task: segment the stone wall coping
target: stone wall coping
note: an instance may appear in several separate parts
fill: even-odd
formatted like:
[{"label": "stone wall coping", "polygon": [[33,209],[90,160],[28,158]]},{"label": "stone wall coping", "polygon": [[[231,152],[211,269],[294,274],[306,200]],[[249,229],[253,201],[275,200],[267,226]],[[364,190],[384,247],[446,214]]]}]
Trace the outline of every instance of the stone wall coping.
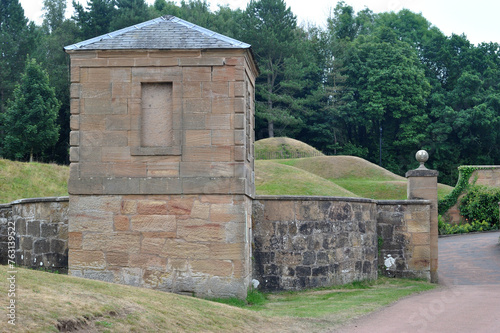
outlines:
[{"label": "stone wall coping", "polygon": [[7,203],[5,204],[0,204],[0,209],[7,209],[12,207],[12,204],[11,203]]},{"label": "stone wall coping", "polygon": [[305,196],[283,195],[257,195],[254,200],[266,200],[289,201],[344,201],[349,202],[372,203],[376,203],[377,201],[373,199],[362,198],[350,197],[340,197],[318,196]]},{"label": "stone wall coping", "polygon": [[14,205],[31,203],[52,202],[62,202],[69,201],[69,196],[63,196],[59,197],[51,197],[31,198],[21,199],[14,201],[6,205]]},{"label": "stone wall coping", "polygon": [[430,205],[433,203],[429,200],[417,200],[414,199],[410,200],[378,200],[377,203],[379,205]]}]

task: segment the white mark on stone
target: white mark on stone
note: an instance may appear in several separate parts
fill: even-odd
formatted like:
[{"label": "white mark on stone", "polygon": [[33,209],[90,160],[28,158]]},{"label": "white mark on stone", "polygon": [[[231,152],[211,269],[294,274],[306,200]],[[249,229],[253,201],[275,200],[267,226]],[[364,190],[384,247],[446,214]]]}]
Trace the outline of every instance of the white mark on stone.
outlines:
[{"label": "white mark on stone", "polygon": [[384,264],[386,268],[386,270],[389,270],[395,264],[395,260],[390,254],[385,257]]}]

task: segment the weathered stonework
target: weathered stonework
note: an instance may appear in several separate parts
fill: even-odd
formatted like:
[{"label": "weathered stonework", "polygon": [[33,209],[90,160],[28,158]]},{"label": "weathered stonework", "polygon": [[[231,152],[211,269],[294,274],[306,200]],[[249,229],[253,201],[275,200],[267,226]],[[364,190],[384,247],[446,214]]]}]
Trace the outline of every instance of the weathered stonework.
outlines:
[{"label": "weathered stonework", "polygon": [[39,198],[18,200],[6,205],[0,205],[0,256],[2,264],[7,264],[7,232],[10,221],[15,225],[16,237],[16,265],[38,269],[44,269],[66,273],[68,264],[68,198],[63,196],[58,198]]},{"label": "weathered stonework", "polygon": [[430,252],[430,212],[431,202],[420,200],[406,200],[402,201],[377,201],[377,232],[379,239],[379,254],[378,261],[381,273],[386,276],[395,277],[399,277],[422,278],[430,280],[430,265],[431,261]]},{"label": "weathered stonework", "polygon": [[254,256],[254,278],[259,280],[263,289],[268,291],[283,290],[300,290],[306,288],[343,284],[358,280],[377,279],[377,251],[376,202],[370,199],[315,197],[258,196],[254,202],[253,210]]},{"label": "weathered stonework", "polygon": [[394,277],[431,278],[430,269],[430,216],[431,202],[422,200],[387,201],[354,198],[275,196],[258,196],[253,202],[254,263],[254,278],[260,281],[262,289],[269,291],[282,290],[296,290],[347,283],[355,281],[376,279],[379,271],[384,275]]}]

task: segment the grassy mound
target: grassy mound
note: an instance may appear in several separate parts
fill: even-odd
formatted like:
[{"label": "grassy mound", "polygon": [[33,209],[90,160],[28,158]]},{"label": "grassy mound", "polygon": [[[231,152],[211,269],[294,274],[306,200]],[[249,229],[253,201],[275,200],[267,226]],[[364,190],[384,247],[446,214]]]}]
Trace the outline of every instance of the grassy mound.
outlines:
[{"label": "grassy mound", "polygon": [[[319,157],[283,160],[275,161],[281,164],[298,168],[332,182],[348,191],[353,193],[360,197],[383,200],[403,200],[407,199],[407,179],[391,172],[375,164],[361,158],[353,156],[323,156]],[[453,188],[447,185],[438,184],[438,195],[440,198],[451,192]]]},{"label": "grassy mound", "polygon": [[323,156],[323,154],[312,146],[297,140],[285,137],[277,137],[275,138],[270,138],[259,140],[255,142],[255,155],[256,159],[273,159],[292,158],[296,158],[318,156]]},{"label": "grassy mound", "polygon": [[322,157],[315,157],[304,159],[296,159],[280,162],[284,164],[296,167],[315,174],[326,179],[367,179],[381,181],[405,181],[405,178],[397,175],[377,165],[359,157],[351,156],[324,156]]},{"label": "grassy mound", "polygon": [[67,182],[69,175],[69,167],[52,164],[32,163],[28,163],[16,162],[4,159],[0,159],[0,203],[8,203],[18,199],[29,198],[55,196],[63,196],[68,195],[67,188]]},{"label": "grassy mound", "polygon": [[255,165],[256,185],[256,192],[260,195],[301,195],[324,196],[358,197],[357,195],[343,188],[332,182],[304,170],[290,166],[280,164],[275,161],[256,161]]}]

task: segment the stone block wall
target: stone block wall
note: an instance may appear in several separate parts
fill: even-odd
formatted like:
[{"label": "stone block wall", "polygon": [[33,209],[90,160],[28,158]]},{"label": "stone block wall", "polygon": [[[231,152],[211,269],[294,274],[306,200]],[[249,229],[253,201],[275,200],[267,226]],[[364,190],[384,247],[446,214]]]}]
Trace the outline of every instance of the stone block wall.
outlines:
[{"label": "stone block wall", "polygon": [[69,267],[71,275],[202,296],[235,296],[244,298],[251,279],[251,234],[250,230],[251,198],[254,194],[254,83],[257,72],[249,49],[198,50],[143,50],[71,51],[71,160],[69,185],[70,201]]},{"label": "stone block wall", "polygon": [[430,201],[418,200],[407,200],[403,201],[377,201],[377,232],[379,239],[379,256],[378,261],[381,273],[386,276],[397,277],[424,278],[430,281],[430,265],[431,261],[430,242]]},{"label": "stone block wall", "polygon": [[246,295],[250,277],[250,238],[247,222],[251,218],[245,213],[250,211],[251,202],[249,198],[243,195],[234,195],[134,196],[71,196],[70,205],[72,220],[70,226],[69,238],[71,251],[69,260],[70,274],[76,276],[199,296],[217,296],[222,297]]},{"label": "stone block wall", "polygon": [[480,169],[474,171],[470,177],[469,182],[474,183],[478,185],[483,185],[495,187],[500,187],[500,166],[480,166],[479,165]]},{"label": "stone block wall", "polygon": [[376,204],[374,200],[353,198],[258,196],[253,204],[254,264],[254,278],[260,281],[262,289],[267,291],[286,290],[300,290],[306,288],[343,284],[358,280],[377,279],[377,249]]},{"label": "stone block wall", "polygon": [[16,233],[16,263],[19,265],[36,269],[44,269],[66,273],[68,265],[68,197],[60,197],[56,198],[46,198],[24,199],[13,202],[8,205],[0,205],[0,231],[1,261],[2,265],[7,263],[7,245],[6,241],[7,224],[12,221],[15,225]]},{"label": "stone block wall", "polygon": [[80,51],[71,53],[71,118],[70,149],[71,173],[68,186],[70,193],[95,195],[162,194],[239,194],[254,195],[253,157],[254,123],[254,84],[256,72],[247,50],[230,50],[110,51]]}]

